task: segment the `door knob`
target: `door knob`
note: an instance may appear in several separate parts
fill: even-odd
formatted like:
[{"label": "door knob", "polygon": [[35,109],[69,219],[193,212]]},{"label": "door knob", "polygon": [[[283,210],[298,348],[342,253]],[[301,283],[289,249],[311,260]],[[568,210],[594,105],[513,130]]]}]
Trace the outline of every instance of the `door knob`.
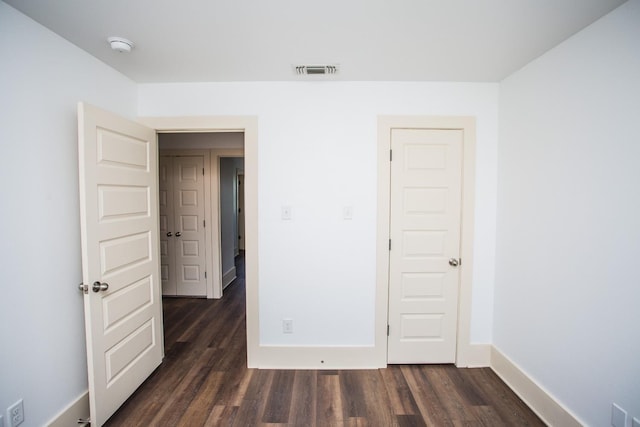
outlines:
[{"label": "door knob", "polygon": [[459,264],[459,260],[455,258],[450,258],[449,260],[449,264],[454,267],[457,267]]},{"label": "door knob", "polygon": [[171,237],[172,236],[172,232],[167,232],[166,235],[167,237]]},{"label": "door knob", "polygon": [[175,236],[178,237],[182,236],[181,235],[181,232],[176,232]]},{"label": "door knob", "polygon": [[109,286],[107,283],[102,283],[98,281],[97,281],[93,283],[92,288],[93,292],[105,291],[108,290]]}]

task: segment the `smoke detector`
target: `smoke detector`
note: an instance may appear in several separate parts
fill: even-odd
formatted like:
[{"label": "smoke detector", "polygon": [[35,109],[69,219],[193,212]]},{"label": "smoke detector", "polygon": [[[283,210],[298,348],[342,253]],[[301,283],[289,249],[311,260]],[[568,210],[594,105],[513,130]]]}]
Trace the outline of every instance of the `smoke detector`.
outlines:
[{"label": "smoke detector", "polygon": [[127,39],[120,37],[109,37],[107,40],[113,50],[123,53],[129,53],[134,46],[134,43]]},{"label": "smoke detector", "polygon": [[338,71],[338,65],[295,65],[294,68],[295,73],[299,75],[327,75],[336,74]]}]

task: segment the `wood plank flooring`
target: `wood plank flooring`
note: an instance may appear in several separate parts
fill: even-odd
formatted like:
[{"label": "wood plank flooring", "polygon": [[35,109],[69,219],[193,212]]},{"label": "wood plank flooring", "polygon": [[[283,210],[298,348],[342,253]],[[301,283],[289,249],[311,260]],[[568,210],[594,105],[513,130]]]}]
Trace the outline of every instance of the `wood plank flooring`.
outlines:
[{"label": "wood plank flooring", "polygon": [[167,299],[163,300],[166,356],[162,364],[151,376],[109,420],[107,426],[398,426],[544,426],[543,422],[489,369],[459,369],[452,365],[394,365],[378,370],[259,370],[246,368],[246,348],[244,267],[242,258],[238,257],[238,279],[228,287],[222,300],[188,299]]}]

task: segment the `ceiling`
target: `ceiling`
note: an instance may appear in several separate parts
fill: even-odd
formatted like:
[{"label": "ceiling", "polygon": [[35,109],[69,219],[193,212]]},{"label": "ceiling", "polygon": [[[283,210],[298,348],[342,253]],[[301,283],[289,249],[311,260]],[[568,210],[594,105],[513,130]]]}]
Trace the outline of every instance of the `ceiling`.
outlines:
[{"label": "ceiling", "polygon": [[[321,79],[375,81],[499,81],[621,4],[623,0],[231,0],[3,0],[10,5],[137,82],[254,81],[279,81],[315,79],[319,76],[299,76],[294,73],[294,65],[339,64],[339,73]],[[131,54],[122,54],[111,50],[106,40],[110,36],[126,37],[136,44]]]}]

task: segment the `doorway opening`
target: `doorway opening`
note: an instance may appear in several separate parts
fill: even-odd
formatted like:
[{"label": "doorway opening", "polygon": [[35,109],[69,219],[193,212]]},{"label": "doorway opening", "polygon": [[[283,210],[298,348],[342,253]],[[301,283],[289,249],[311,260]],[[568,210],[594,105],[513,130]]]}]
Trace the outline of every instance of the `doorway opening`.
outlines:
[{"label": "doorway opening", "polygon": [[237,276],[234,258],[239,254],[238,174],[244,176],[244,132],[197,132],[163,132],[158,135],[160,163],[159,175],[160,193],[160,235],[161,245],[163,296],[174,296],[222,298],[223,291]]},{"label": "doorway opening", "polygon": [[[246,236],[245,247],[246,301],[247,355],[247,363],[249,368],[258,367],[260,363],[259,326],[259,293],[258,279],[259,275],[258,240],[258,118],[254,116],[184,116],[180,117],[144,117],[138,118],[139,122],[151,128],[155,129],[158,134],[167,133],[210,133],[219,132],[242,133],[244,137],[244,164],[245,179],[244,183],[245,205],[245,232]],[[211,167],[217,167],[215,162],[210,162]],[[212,228],[217,227],[217,222],[213,222]],[[212,177],[216,175],[211,171]]]},{"label": "doorway opening", "polygon": [[222,281],[221,285],[223,292],[225,288],[233,282],[238,274],[235,260],[240,254],[240,241],[239,224],[240,220],[239,193],[240,187],[238,177],[244,173],[244,157],[219,157],[219,188],[220,234],[221,261]]}]

